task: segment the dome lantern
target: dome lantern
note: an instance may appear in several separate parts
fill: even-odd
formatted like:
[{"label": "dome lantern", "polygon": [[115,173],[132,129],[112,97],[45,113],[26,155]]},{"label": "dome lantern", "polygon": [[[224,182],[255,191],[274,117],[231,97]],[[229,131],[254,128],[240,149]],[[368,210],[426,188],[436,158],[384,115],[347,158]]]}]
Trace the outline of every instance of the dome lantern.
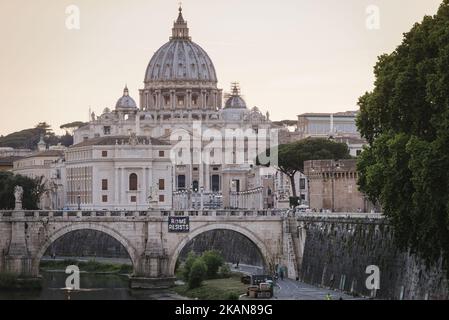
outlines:
[{"label": "dome lantern", "polygon": [[182,13],[182,8],[180,5],[179,10],[179,14],[177,19],[174,23],[174,26],[172,30],[172,36],[169,40],[176,39],[180,39],[191,40],[190,36],[189,35],[189,29],[187,25],[187,23],[184,19]]}]

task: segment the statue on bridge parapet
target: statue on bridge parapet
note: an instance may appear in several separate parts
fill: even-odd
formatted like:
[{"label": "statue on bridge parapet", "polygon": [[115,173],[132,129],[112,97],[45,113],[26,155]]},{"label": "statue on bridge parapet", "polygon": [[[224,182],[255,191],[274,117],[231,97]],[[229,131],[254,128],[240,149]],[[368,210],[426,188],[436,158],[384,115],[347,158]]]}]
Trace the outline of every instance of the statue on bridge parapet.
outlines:
[{"label": "statue on bridge parapet", "polygon": [[22,210],[23,191],[23,188],[20,186],[16,186],[14,190],[15,202],[15,211]]}]

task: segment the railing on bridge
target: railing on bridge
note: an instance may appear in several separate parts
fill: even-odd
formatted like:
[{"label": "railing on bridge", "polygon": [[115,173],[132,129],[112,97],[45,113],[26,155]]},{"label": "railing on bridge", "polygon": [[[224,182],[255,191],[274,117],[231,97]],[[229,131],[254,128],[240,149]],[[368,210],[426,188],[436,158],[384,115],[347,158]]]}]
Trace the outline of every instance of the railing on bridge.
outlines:
[{"label": "railing on bridge", "polygon": [[174,209],[179,210],[187,210],[191,209],[195,210],[214,210],[219,209],[223,207],[223,197],[221,193],[217,192],[202,192],[204,191],[196,192],[188,190],[183,190],[181,191],[177,191],[173,193],[173,203]]},{"label": "railing on bridge", "polygon": [[[84,210],[80,211],[76,210],[35,210],[29,211],[25,210],[17,211],[23,213],[25,218],[51,218],[76,219],[102,217],[138,218],[141,217],[158,217],[179,216],[202,217],[263,217],[286,216],[287,211],[283,209],[281,210],[244,210],[221,209],[217,210],[156,210],[134,211],[119,210],[117,211],[95,210]],[[0,210],[0,218],[12,218],[15,211],[11,210]]]},{"label": "railing on bridge", "polygon": [[361,212],[353,213],[336,213],[338,212],[332,213],[306,213],[300,212],[302,213],[295,213],[295,215],[293,216],[300,218],[300,217],[321,218],[342,218],[363,219],[382,219],[386,217],[381,213],[359,213]]},{"label": "railing on bridge", "polygon": [[[35,210],[31,211],[23,210],[24,218],[51,218],[74,219],[101,217],[115,217],[126,218],[153,217],[183,216],[198,217],[281,217],[312,218],[334,218],[373,219],[383,219],[384,215],[380,213],[295,213],[291,210],[285,209],[275,209],[253,210],[244,209],[192,210],[183,210],[175,209],[173,210],[156,210],[134,211],[119,210],[117,211],[95,210],[69,211],[71,210]],[[0,218],[9,218],[13,217],[14,210],[0,210]]]}]

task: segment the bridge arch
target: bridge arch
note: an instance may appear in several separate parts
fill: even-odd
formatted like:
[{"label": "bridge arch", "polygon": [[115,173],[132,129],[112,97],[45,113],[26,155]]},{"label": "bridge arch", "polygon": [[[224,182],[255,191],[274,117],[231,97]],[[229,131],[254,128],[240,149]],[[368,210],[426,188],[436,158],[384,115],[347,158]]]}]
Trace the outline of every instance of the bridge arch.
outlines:
[{"label": "bridge arch", "polygon": [[33,259],[33,273],[37,275],[39,272],[39,267],[40,261],[45,253],[52,243],[53,243],[58,239],[69,233],[74,231],[85,230],[91,230],[101,232],[106,234],[110,236],[116,240],[124,247],[128,254],[132,262],[134,271],[138,269],[139,263],[137,251],[131,243],[122,235],[117,231],[109,227],[102,224],[88,223],[79,223],[75,224],[70,224],[60,228],[53,232],[40,247]]},{"label": "bridge arch", "polygon": [[176,263],[184,247],[192,240],[199,235],[209,231],[218,230],[228,230],[236,232],[241,234],[248,238],[258,249],[260,252],[264,263],[270,270],[273,266],[273,258],[271,253],[263,241],[252,232],[246,228],[233,224],[225,224],[215,223],[193,229],[189,234],[185,236],[179,244],[175,247],[174,251],[170,254],[169,271],[170,275],[174,275],[175,271]]}]

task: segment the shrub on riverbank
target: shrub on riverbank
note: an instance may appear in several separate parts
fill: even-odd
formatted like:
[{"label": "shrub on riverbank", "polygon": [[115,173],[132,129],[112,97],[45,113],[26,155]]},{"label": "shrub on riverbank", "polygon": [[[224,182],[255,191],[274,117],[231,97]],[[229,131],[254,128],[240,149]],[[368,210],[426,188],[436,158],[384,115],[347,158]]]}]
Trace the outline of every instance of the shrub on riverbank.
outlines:
[{"label": "shrub on riverbank", "polygon": [[193,265],[198,261],[203,262],[206,267],[207,273],[204,279],[208,279],[225,278],[229,277],[230,273],[230,269],[224,263],[224,259],[220,252],[213,250],[205,251],[200,257],[193,252],[189,252],[186,260],[183,265],[176,270],[176,274],[178,278],[182,278],[185,282],[189,282],[192,269]]},{"label": "shrub on riverbank", "polygon": [[216,278],[218,275],[219,268],[224,264],[224,259],[222,255],[217,251],[213,250],[209,251],[205,251],[202,255],[201,258],[203,260],[207,267],[207,278],[210,279]]},{"label": "shrub on riverbank", "polygon": [[207,276],[208,268],[206,264],[203,259],[199,258],[194,262],[191,268],[188,281],[188,285],[189,289],[192,289],[200,287],[202,283],[206,278]]},{"label": "shrub on riverbank", "polygon": [[180,272],[184,281],[188,282],[189,280],[190,272],[192,267],[194,263],[198,258],[198,256],[193,252],[189,252],[186,260],[183,266],[182,267],[181,272]]}]

